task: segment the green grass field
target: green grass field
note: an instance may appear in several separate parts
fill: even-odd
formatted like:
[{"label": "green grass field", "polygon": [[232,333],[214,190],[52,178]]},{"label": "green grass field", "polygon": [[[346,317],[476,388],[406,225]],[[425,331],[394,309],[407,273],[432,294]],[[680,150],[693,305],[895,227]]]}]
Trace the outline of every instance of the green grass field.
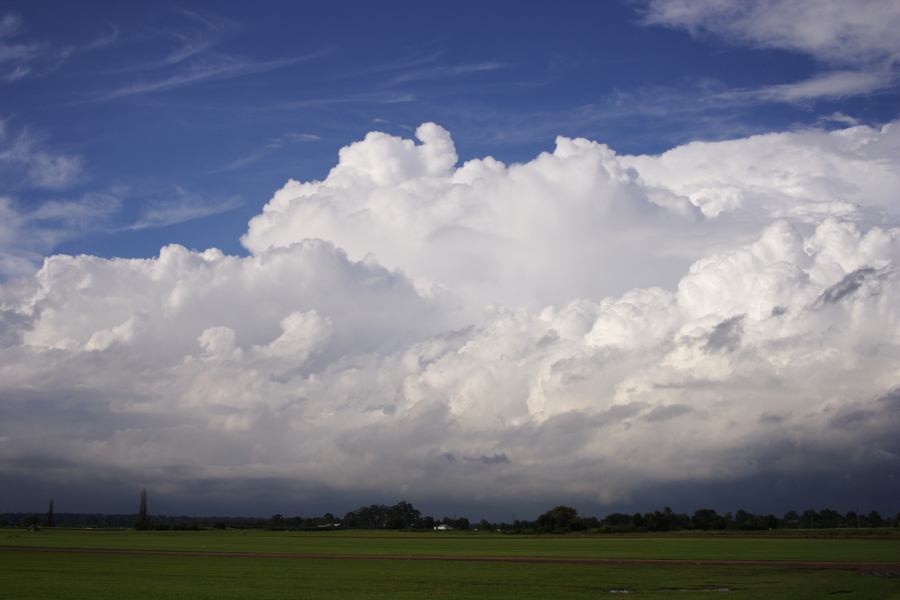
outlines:
[{"label": "green grass field", "polygon": [[521,556],[642,559],[697,559],[847,561],[900,561],[900,539],[860,539],[694,536],[522,536],[487,533],[439,532],[405,532],[353,531],[321,533],[218,530],[191,532],[152,532],[89,530],[44,530],[34,533],[13,529],[0,529],[0,545],[193,551],[236,552],[281,552],[327,554],[477,556]]},{"label": "green grass field", "polygon": [[0,595],[3,599],[208,598],[399,598],[476,598],[488,600],[506,598],[598,598],[626,589],[633,598],[708,598],[711,593],[730,598],[900,598],[900,577],[883,573],[767,567],[477,563],[448,560],[429,561],[211,556],[122,555],[96,552],[54,553],[36,551],[41,547],[226,552],[283,552],[344,555],[445,556],[519,556],[666,559],[741,559],[900,562],[900,539],[823,539],[716,537],[501,536],[496,534],[360,532],[306,533],[231,531],[165,532],[46,530],[36,533],[0,528]]}]

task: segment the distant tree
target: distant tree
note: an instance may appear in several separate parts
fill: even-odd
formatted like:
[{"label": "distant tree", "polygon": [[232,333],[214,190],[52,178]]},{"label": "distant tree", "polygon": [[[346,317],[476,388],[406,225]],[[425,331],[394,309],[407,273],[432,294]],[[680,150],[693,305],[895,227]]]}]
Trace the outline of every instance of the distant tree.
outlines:
[{"label": "distant tree", "polygon": [[406,501],[402,500],[388,509],[388,527],[392,529],[406,529],[412,527],[420,519],[421,515],[420,511],[414,508],[412,504]]},{"label": "distant tree", "polygon": [[598,529],[603,525],[600,519],[594,516],[584,517],[584,516],[580,518],[585,528],[592,529]]},{"label": "distant tree", "polygon": [[825,508],[820,511],[816,520],[816,527],[827,528],[837,528],[842,526],[844,522],[844,517],[839,513],[833,509]]},{"label": "distant tree", "polygon": [[799,528],[806,528],[813,529],[819,526],[817,522],[818,520],[818,513],[812,509],[807,509],[801,516],[799,524]]},{"label": "distant tree", "polygon": [[681,517],[676,515],[670,507],[666,506],[660,511],[658,510],[644,515],[644,522],[648,530],[653,531],[669,531],[674,527],[676,519],[680,521]]},{"label": "distant tree", "polygon": [[790,510],[784,514],[781,523],[784,528],[797,528],[800,524],[801,517],[795,510]]},{"label": "distant tree", "polygon": [[282,514],[279,513],[272,516],[270,520],[269,528],[274,530],[285,529],[286,525],[285,519]]},{"label": "distant tree", "polygon": [[54,502],[51,497],[47,514],[47,519],[46,521],[47,527],[55,527],[54,514]]},{"label": "distant tree", "polygon": [[148,513],[147,493],[144,488],[140,493],[139,502],[139,508],[135,524],[135,528],[139,530],[150,529],[150,521]]},{"label": "distant tree", "polygon": [[866,522],[867,526],[872,527],[880,527],[884,525],[884,521],[878,511],[871,511],[866,517]]},{"label": "distant tree", "polygon": [[613,531],[627,531],[634,528],[634,519],[632,515],[621,513],[611,513],[604,518],[602,522],[603,525]]},{"label": "distant tree", "polygon": [[750,530],[756,528],[755,521],[755,516],[740,508],[735,514],[733,528],[741,530]]},{"label": "distant tree", "polygon": [[560,505],[553,508],[539,516],[537,520],[537,524],[540,529],[548,531],[567,531],[575,529],[580,525],[580,520],[576,509],[572,507]]},{"label": "distant tree", "polygon": [[27,528],[37,527],[39,523],[39,519],[37,515],[30,515],[24,519],[23,524]]},{"label": "distant tree", "polygon": [[430,528],[434,525],[433,519],[423,518],[420,511],[407,501],[401,501],[392,506],[382,505],[373,505],[362,507],[345,515],[343,521],[344,526],[348,528],[367,529],[387,529]]},{"label": "distant tree", "polygon": [[636,513],[632,516],[632,520],[634,527],[638,530],[645,530],[646,524],[643,515],[640,513]]},{"label": "distant tree", "polygon": [[691,518],[691,526],[696,529],[705,530],[718,529],[722,525],[721,518],[715,510],[707,508],[707,509],[698,509]]}]

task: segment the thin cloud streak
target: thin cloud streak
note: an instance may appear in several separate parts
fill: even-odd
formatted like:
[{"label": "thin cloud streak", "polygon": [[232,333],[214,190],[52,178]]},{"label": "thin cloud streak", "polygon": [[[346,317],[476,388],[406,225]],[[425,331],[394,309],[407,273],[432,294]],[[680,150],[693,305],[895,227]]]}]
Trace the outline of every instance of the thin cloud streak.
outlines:
[{"label": "thin cloud streak", "polygon": [[499,62],[484,62],[478,63],[457,65],[437,66],[432,68],[415,70],[400,74],[393,78],[390,83],[394,85],[404,83],[408,83],[416,81],[438,80],[452,78],[470,74],[494,71],[506,68],[509,65]]},{"label": "thin cloud streak", "polygon": [[99,102],[114,100],[120,98],[158,92],[163,92],[211,81],[232,79],[289,67],[318,58],[327,54],[330,50],[322,50],[304,56],[264,61],[233,61],[196,67],[186,73],[182,73],[161,79],[136,83],[116,89],[95,98],[91,101]]},{"label": "thin cloud streak", "polygon": [[165,227],[228,212],[243,205],[239,198],[235,197],[219,200],[212,200],[201,195],[192,194],[180,187],[176,187],[176,197],[172,199],[151,203],[142,210],[142,214],[137,221],[122,229],[128,231],[135,231],[144,229]]},{"label": "thin cloud streak", "polygon": [[747,95],[763,100],[793,103],[819,99],[836,99],[867,94],[890,87],[895,84],[895,77],[889,73],[880,72],[852,71],[834,71],[794,83],[774,85],[748,91]]},{"label": "thin cloud streak", "polygon": [[290,144],[301,142],[314,142],[323,139],[319,135],[308,133],[287,133],[267,141],[261,148],[240,157],[220,168],[210,172],[215,173],[220,173],[239,169],[256,162],[269,155],[275,151],[281,149]]},{"label": "thin cloud streak", "polygon": [[408,93],[378,92],[350,94],[277,103],[266,107],[261,110],[289,110],[322,107],[340,104],[381,104],[385,105],[415,102],[417,98],[416,94]]},{"label": "thin cloud streak", "polygon": [[104,48],[113,44],[117,41],[121,33],[120,29],[117,25],[110,23],[108,32],[101,34],[93,41],[88,44],[85,48],[88,49],[97,49]]},{"label": "thin cloud streak", "polygon": [[8,13],[0,19],[0,66],[7,62],[13,67],[4,74],[0,74],[0,82],[13,83],[29,77],[45,76],[57,70],[77,54],[107,47],[115,43],[119,36],[119,27],[110,23],[110,30],[89,42],[59,47],[47,42],[17,42],[9,43],[4,40],[20,35],[24,19],[15,13]]}]

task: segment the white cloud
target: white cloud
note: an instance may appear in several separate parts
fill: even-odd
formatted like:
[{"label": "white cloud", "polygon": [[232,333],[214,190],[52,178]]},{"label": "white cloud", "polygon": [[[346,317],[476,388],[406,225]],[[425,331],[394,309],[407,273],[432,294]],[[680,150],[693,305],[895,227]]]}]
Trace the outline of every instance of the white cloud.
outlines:
[{"label": "white cloud", "polygon": [[696,35],[712,35],[730,43],[795,51],[810,55],[825,64],[844,68],[821,74],[799,82],[768,86],[752,92],[761,99],[788,102],[805,101],[818,98],[837,98],[864,94],[895,85],[897,78],[896,66],[900,53],[900,42],[894,32],[900,28],[900,5],[892,0],[863,0],[856,2],[831,2],[827,0],[755,0],[738,3],[725,1],[691,2],[684,0],[652,0],[645,6],[645,23],[685,29]]},{"label": "white cloud", "polygon": [[851,71],[833,71],[825,74],[795,83],[773,85],[754,90],[748,94],[762,99],[789,102],[801,102],[814,99],[825,98],[835,99],[867,93],[892,86],[895,82],[892,75],[881,72]]},{"label": "white cloud", "polygon": [[829,215],[875,223],[897,218],[896,190],[900,187],[900,166],[894,158],[900,146],[900,131],[896,122],[878,128],[859,126],[828,132],[816,129],[758,135],[742,139],[718,142],[693,142],[670,150],[659,156],[623,157],[623,163],[636,169],[647,184],[662,187],[687,198],[709,217],[732,215],[762,223],[770,219],[787,217],[804,221],[817,222]]},{"label": "white cloud", "polygon": [[896,59],[900,54],[900,42],[895,34],[900,25],[900,6],[892,0],[861,0],[850,3],[821,0],[754,0],[736,3],[725,0],[694,2],[687,0],[651,0],[646,8],[645,18],[649,23],[687,29],[694,33],[709,33],[736,42],[774,48],[794,50],[809,54],[824,61],[841,64],[855,64]]},{"label": "white cloud", "polygon": [[[331,240],[358,259],[372,252],[377,259],[422,280],[449,286],[476,303],[508,302],[539,306],[580,296],[597,296],[653,281],[649,272],[637,275],[648,279],[635,282],[635,272],[623,264],[607,264],[603,271],[586,278],[577,264],[585,255],[604,256],[637,253],[648,260],[648,271],[690,262],[663,249],[643,246],[645,239],[661,228],[686,227],[696,219],[696,210],[687,200],[664,193],[645,194],[636,173],[621,165],[610,148],[586,140],[558,138],[556,149],[522,165],[507,166],[489,157],[455,168],[457,157],[450,135],[437,125],[425,124],[415,132],[421,144],[380,133],[370,133],[365,140],[341,149],[339,163],[323,182],[288,182],[252,221],[242,243],[254,253],[313,237]],[[621,235],[622,224],[641,221],[641,230]]]},{"label": "white cloud", "polygon": [[322,490],[409,497],[493,500],[578,498],[620,503],[653,485],[820,472],[825,479],[859,464],[893,474],[900,468],[896,392],[900,379],[900,230],[896,123],[879,128],[855,127],[833,132],[812,130],[682,146],[660,156],[625,157],[589,140],[558,138],[554,151],[511,166],[486,157],[459,166],[451,137],[434,123],[417,129],[418,143],[375,132],[341,150],[338,163],[323,181],[288,182],[251,223],[243,241],[253,254],[245,258],[168,246],[156,258],[136,260],[54,256],[32,278],[0,287],[0,398],[30,403],[0,424],[0,468],[18,474],[40,456],[72,459],[51,474],[59,482],[110,469],[178,493],[198,481],[277,481],[308,496]]}]

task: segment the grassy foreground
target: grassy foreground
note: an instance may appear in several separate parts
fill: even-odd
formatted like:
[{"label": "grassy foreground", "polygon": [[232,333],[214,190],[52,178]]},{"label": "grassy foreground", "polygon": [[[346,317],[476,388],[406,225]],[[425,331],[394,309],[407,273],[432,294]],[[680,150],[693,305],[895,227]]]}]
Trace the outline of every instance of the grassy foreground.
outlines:
[{"label": "grassy foreground", "polygon": [[792,569],[777,567],[742,567],[489,563],[395,560],[209,556],[126,555],[95,552],[63,553],[39,552],[40,547],[224,552],[287,552],[344,555],[534,556],[667,559],[689,558],[900,562],[900,540],[668,537],[529,537],[455,533],[336,532],[324,534],[253,531],[150,532],[86,530],[46,530],[36,533],[0,528],[0,595],[4,600],[133,598],[226,599],[235,598],[276,599],[498,599],[597,598],[627,591],[630,598],[701,598],[718,597],[752,599],[845,598],[900,599],[900,577],[852,571]]},{"label": "grassy foreground", "polygon": [[831,597],[883,600],[900,597],[900,580],[853,572],[788,570],[771,568],[619,567],[550,564],[544,565],[444,562],[212,557],[175,557],[87,554],[66,555],[0,551],[0,589],[8,600],[92,599],[211,599],[252,598],[261,600],[310,599],[501,599],[596,598],[627,590],[632,598],[708,598],[713,591],[715,597],[750,599],[809,599]]},{"label": "grassy foreground", "polygon": [[322,533],[252,531],[146,532],[115,530],[48,530],[32,533],[19,529],[0,529],[0,546],[33,546],[219,552],[283,552],[312,554],[478,556],[606,558],[643,559],[852,561],[900,562],[900,538],[884,539],[830,539],[769,537],[730,537],[710,536],[684,537],[659,536],[651,537],[621,536],[518,536],[487,533],[350,531]]}]

